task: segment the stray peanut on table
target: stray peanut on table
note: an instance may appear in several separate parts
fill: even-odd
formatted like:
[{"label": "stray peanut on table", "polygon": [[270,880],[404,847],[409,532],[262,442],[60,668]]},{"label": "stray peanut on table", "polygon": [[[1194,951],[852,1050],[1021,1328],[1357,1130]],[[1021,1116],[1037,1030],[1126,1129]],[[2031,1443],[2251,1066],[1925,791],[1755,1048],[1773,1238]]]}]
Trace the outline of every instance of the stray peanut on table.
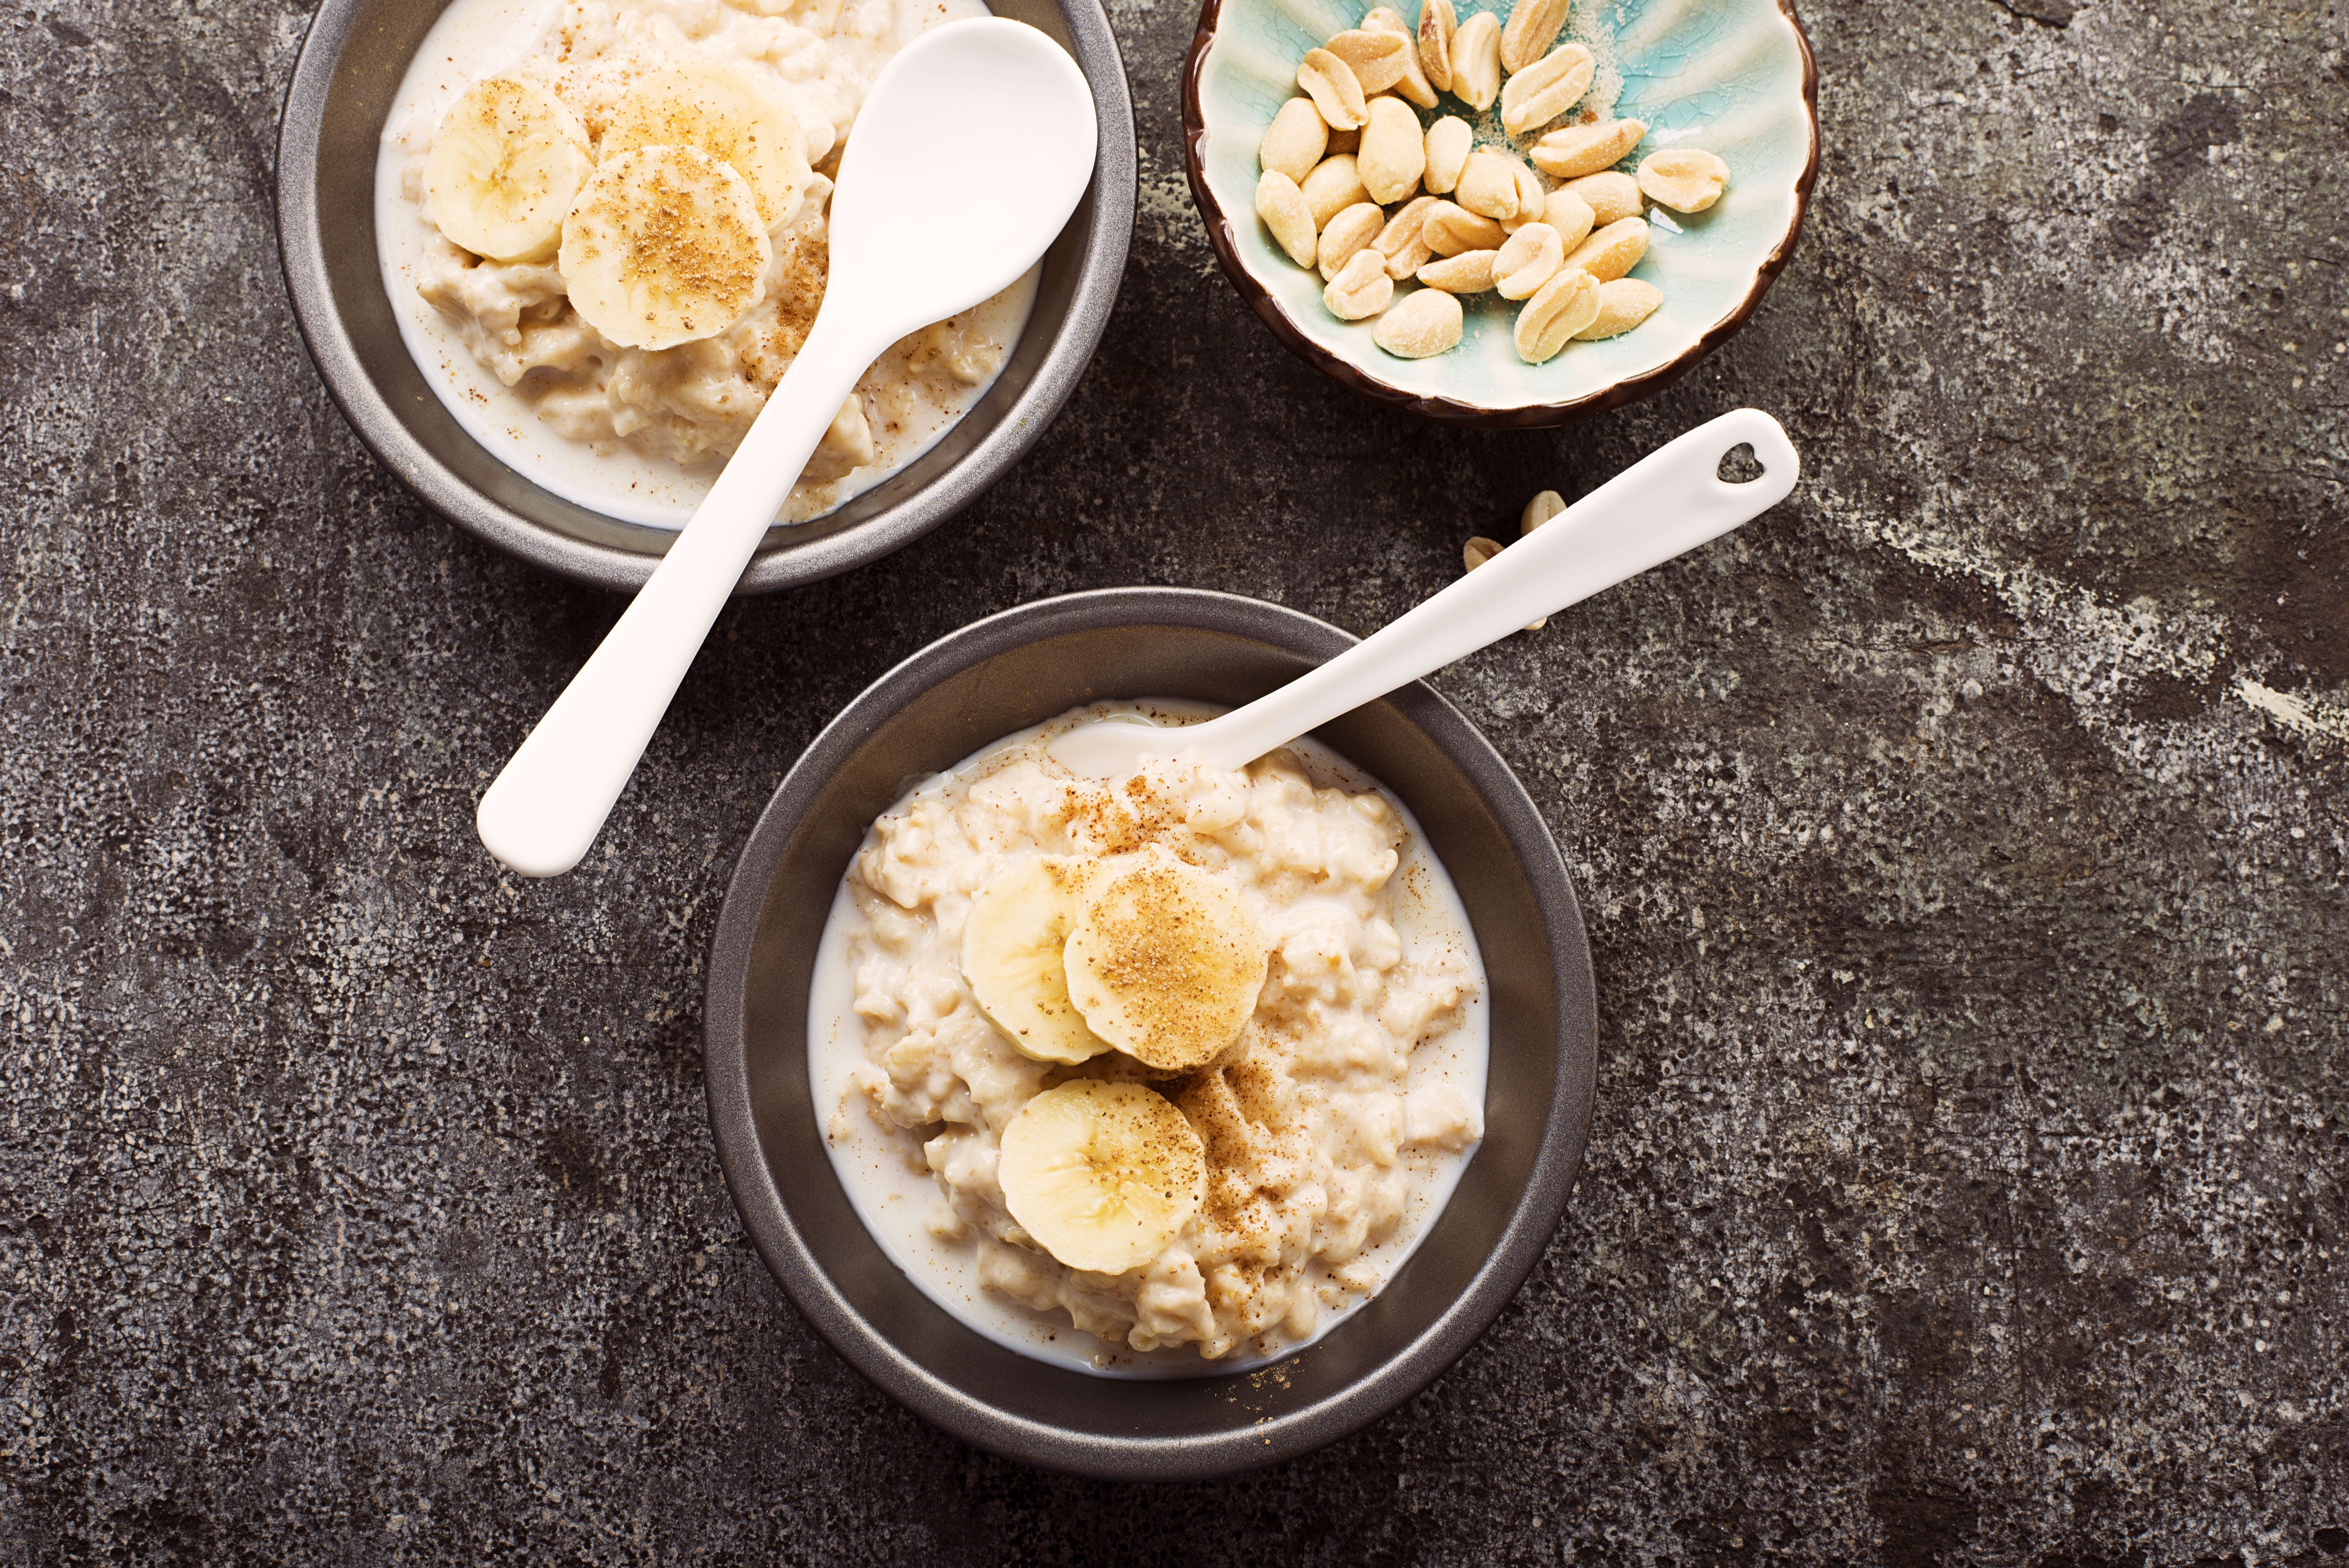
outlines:
[{"label": "stray peanut on table", "polygon": [[[1566,506],[1561,496],[1555,490],[1539,492],[1527,503],[1521,515],[1520,537],[1530,535],[1535,530],[1565,511]],[[1505,542],[1485,536],[1475,536],[1468,540],[1463,549],[1464,571],[1472,573],[1499,556],[1506,549]],[[1547,617],[1543,616],[1526,625],[1526,631],[1537,631],[1546,624]]]}]

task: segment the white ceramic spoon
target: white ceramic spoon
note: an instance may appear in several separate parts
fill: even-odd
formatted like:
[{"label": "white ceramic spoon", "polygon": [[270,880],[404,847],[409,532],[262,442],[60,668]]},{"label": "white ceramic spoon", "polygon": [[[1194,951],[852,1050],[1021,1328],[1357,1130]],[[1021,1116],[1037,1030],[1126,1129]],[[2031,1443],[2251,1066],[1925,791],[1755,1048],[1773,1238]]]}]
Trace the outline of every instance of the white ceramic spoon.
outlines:
[{"label": "white ceramic spoon", "polygon": [[636,597],[482,797],[476,814],[481,841],[502,863],[528,876],[568,872],[591,846],[715,619],[841,405],[872,361],[905,335],[977,305],[1014,283],[1040,258],[1068,222],[1091,179],[1098,143],[1093,98],[1080,67],[1041,31],[1004,18],[978,18],[943,25],[920,36],[889,61],[862,107],[842,157],[830,213],[830,282],[809,336],[730,463]]},{"label": "white ceramic spoon", "polygon": [[[1167,731],[1141,719],[1112,719],[1081,726],[1050,742],[1049,754],[1079,776],[1111,777],[1133,771],[1145,755],[1177,755],[1234,770],[1353,709],[1501,638],[1728,531],[1766,510],[1792,491],[1800,461],[1776,420],[1751,407],[1732,412],[1682,435],[1599,488],[1488,564],[1456,582],[1355,646],[1271,694],[1205,723]],[[1764,472],[1754,480],[1733,484],[1717,477],[1722,458],[1740,444],[1750,444]]]}]

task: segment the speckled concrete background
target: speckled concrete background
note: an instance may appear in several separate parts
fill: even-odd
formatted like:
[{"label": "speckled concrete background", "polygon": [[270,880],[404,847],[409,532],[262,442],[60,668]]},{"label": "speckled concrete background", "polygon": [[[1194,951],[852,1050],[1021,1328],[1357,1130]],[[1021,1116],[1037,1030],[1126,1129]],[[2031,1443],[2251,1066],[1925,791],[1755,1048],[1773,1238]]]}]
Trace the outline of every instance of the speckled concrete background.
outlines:
[{"label": "speckled concrete background", "polygon": [[[989,500],[914,552],[726,615],[590,867],[553,885],[495,875],[469,831],[472,798],[617,608],[491,554],[425,512],[375,466],[325,397],[285,313],[267,209],[274,111],[306,18],[298,5],[10,0],[0,31],[0,469],[8,476],[0,636],[0,1561],[337,1562],[2280,1563],[2349,1558],[2349,803],[2346,26],[2340,8],[2194,0],[1844,0],[1811,5],[1829,152],[1804,250],[1745,334],[1663,397],[1562,434],[1469,435],[1375,411],[1278,351],[1216,273],[1180,179],[1175,74],[1193,16],[1177,4],[1120,4],[1143,132],[1143,220],[1111,338],[1058,427]],[[1578,1197],[1543,1267],[1493,1333],[1428,1394],[1350,1442],[1231,1484],[1133,1492],[1047,1477],[958,1449],[871,1392],[804,1328],[742,1240],[706,1137],[697,1031],[702,956],[732,856],[779,775],[827,715],[891,662],[975,615],[1072,587],[1173,582],[1257,593],[1367,631],[1448,580],[1466,534],[1502,531],[1534,489],[1582,490],[1683,426],[1744,401],[1781,414],[1810,464],[1795,500],[1731,540],[1451,670],[1441,682],[1506,752],[1548,812],[1588,901],[1604,1007],[1600,1109]]]}]

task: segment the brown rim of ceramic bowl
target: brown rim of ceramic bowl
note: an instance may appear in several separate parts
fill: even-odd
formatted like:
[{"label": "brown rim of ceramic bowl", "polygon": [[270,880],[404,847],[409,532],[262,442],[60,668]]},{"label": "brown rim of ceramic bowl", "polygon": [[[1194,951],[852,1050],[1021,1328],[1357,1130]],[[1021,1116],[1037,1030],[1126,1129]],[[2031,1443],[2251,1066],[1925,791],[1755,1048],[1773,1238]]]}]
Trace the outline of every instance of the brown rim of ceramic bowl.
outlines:
[{"label": "brown rim of ceramic bowl", "polygon": [[1031,603],[975,623],[913,655],[847,705],[793,763],[740,852],[711,940],[704,1011],[705,1075],[714,1140],[729,1189],[752,1243],[806,1320],[872,1383],[936,1426],[975,1446],[1046,1468],[1111,1480],[1198,1480],[1285,1460],[1344,1437],[1394,1409],[1450,1367],[1501,1313],[1547,1250],[1568,1202],[1588,1132],[1596,1088],[1596,997],[1588,944],[1569,877],[1542,814],[1491,742],[1433,688],[1415,681],[1315,732],[1404,801],[1455,882],[1481,949],[1492,1012],[1485,1138],[1438,1221],[1380,1292],[1316,1344],[1261,1370],[1153,1381],[1106,1380],[1029,1357],[968,1327],[912,1284],[864,1228],[833,1168],[807,1069],[809,972],[835,892],[870,823],[913,783],[1004,736],[1085,701],[1128,694],[1246,702],[1352,645],[1341,630],[1278,604],[1190,588],[1095,590]]},{"label": "brown rim of ceramic bowl", "polygon": [[1563,402],[1500,408],[1403,391],[1310,341],[1290,322],[1266,288],[1248,273],[1238,254],[1230,222],[1206,184],[1200,149],[1206,134],[1200,100],[1200,75],[1219,19],[1223,0],[1206,0],[1184,69],[1183,108],[1185,163],[1191,191],[1221,269],[1251,309],[1291,352],[1348,387],[1368,397],[1434,419],[1481,428],[1515,429],[1551,428],[1577,421],[1652,395],[1670,385],[1744,326],[1795,251],[1817,173],[1820,148],[1816,59],[1792,0],[1776,0],[1794,32],[1803,61],[1803,91],[1810,144],[1802,174],[1796,181],[1795,215],[1776,250],[1762,263],[1744,301],[1684,353],[1669,363],[1581,397]]}]

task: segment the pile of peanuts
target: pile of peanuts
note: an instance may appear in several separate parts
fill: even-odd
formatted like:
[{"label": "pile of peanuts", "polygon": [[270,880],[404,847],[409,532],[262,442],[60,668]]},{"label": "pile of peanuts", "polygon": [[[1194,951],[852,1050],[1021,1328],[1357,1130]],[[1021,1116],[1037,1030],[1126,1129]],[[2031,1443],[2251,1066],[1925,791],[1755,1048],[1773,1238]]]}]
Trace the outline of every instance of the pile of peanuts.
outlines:
[{"label": "pile of peanuts", "polygon": [[[1684,213],[1705,211],[1721,198],[1728,169],[1714,154],[1683,147],[1651,153],[1632,176],[1612,169],[1647,133],[1643,121],[1595,117],[1550,130],[1589,90],[1597,67],[1589,48],[1574,41],[1555,47],[1570,0],[1516,0],[1506,23],[1486,11],[1458,24],[1453,0],[1424,0],[1417,31],[1385,5],[1305,56],[1296,77],[1303,95],[1283,104],[1260,142],[1257,211],[1278,246],[1299,265],[1320,270],[1325,306],[1340,320],[1377,319],[1371,338],[1386,353],[1414,360],[1447,352],[1464,336],[1462,296],[1490,292],[1521,304],[1513,332],[1518,355],[1531,365],[1549,361],[1571,341],[1612,338],[1642,324],[1662,302],[1653,284],[1627,275],[1646,253],[1651,233],[1641,196]],[[1448,114],[1423,127],[1418,110],[1436,108],[1444,90],[1482,115],[1497,100],[1507,143],[1534,135],[1523,161],[1511,145],[1480,146],[1468,120]],[[1423,286],[1398,296],[1396,284],[1413,278]]]}]

